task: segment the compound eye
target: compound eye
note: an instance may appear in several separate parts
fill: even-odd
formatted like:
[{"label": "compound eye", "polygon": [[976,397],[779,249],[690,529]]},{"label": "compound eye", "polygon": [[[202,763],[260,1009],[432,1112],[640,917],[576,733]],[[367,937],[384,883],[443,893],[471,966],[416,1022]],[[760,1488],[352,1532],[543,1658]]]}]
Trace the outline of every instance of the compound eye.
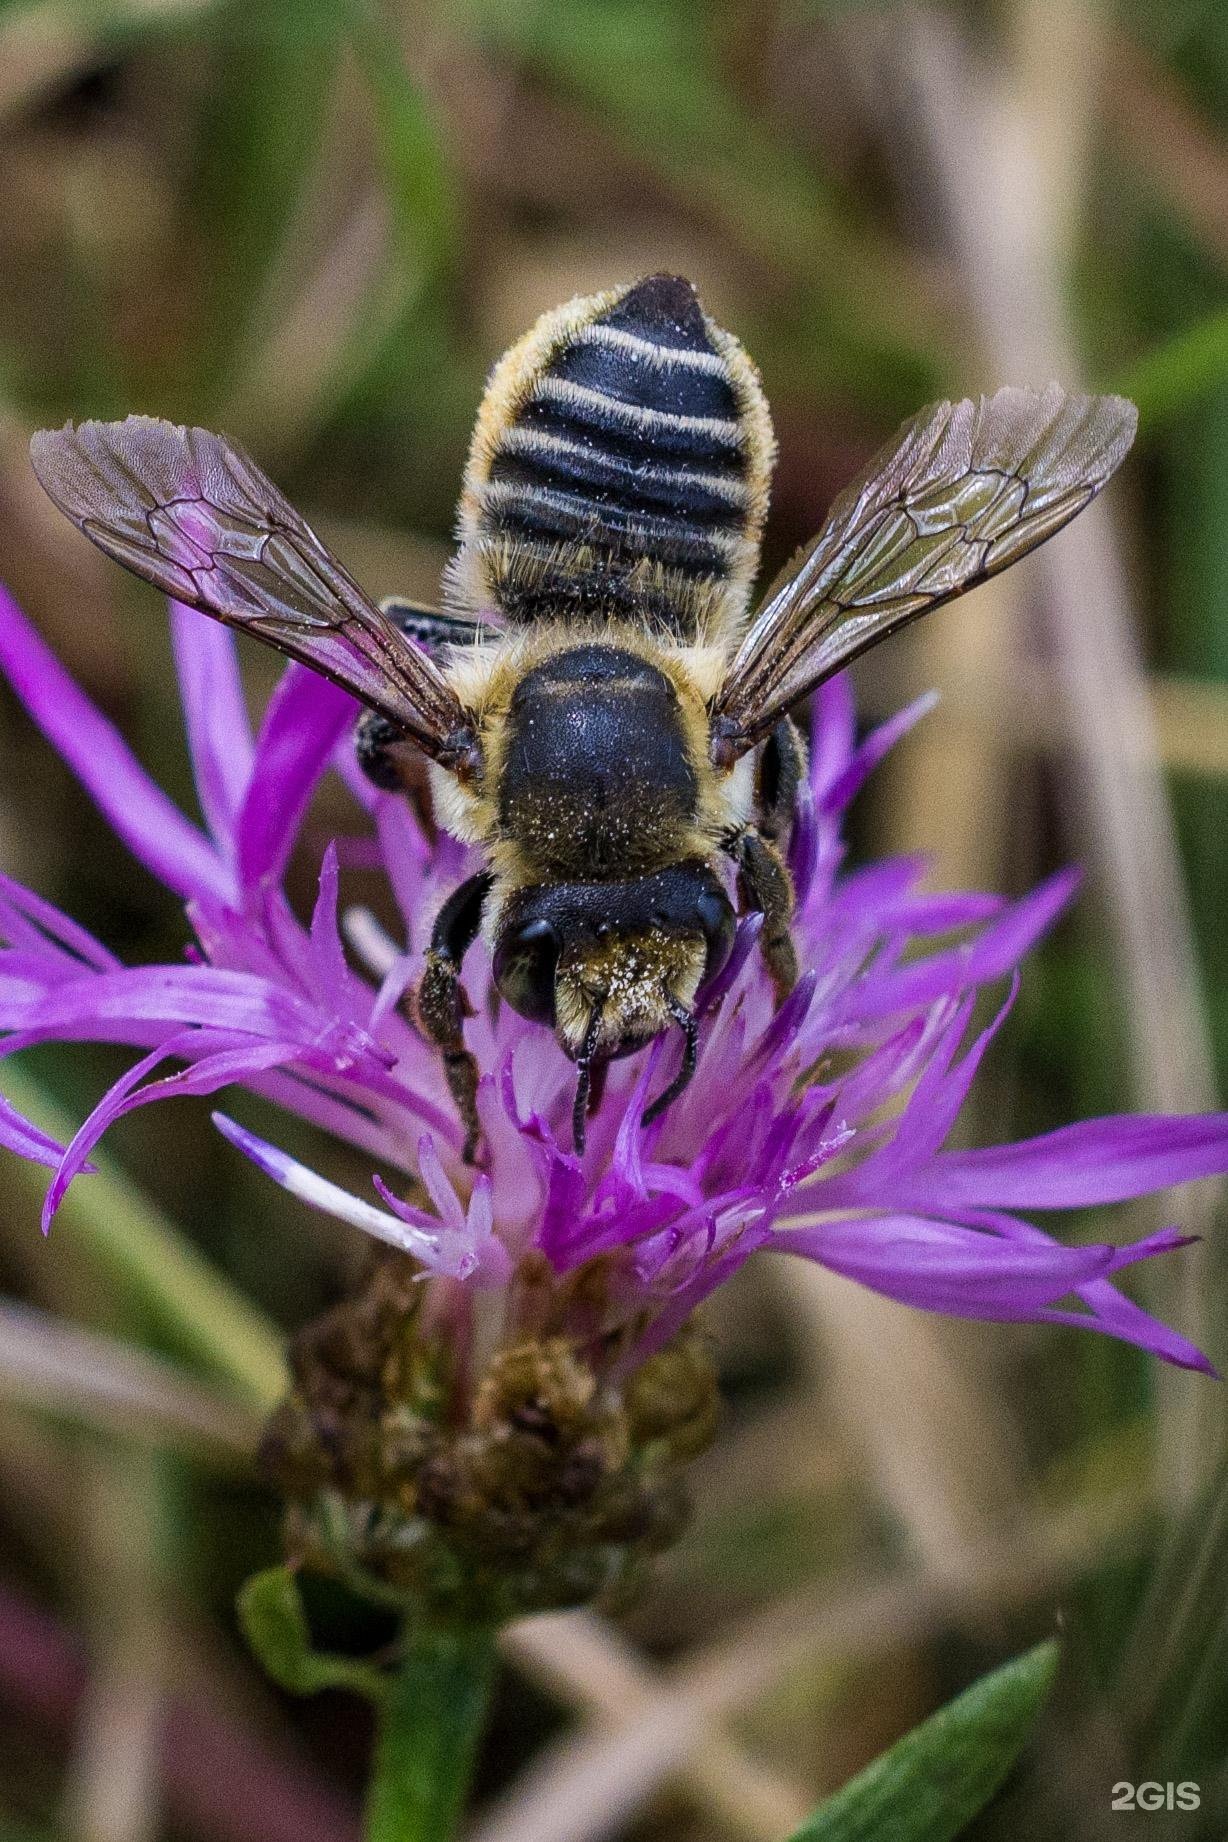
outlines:
[{"label": "compound eye", "polygon": [[700,894],[696,904],[696,915],[707,946],[704,981],[712,978],[724,967],[732,950],[736,929],[734,912],[731,904],[722,891],[711,889]]},{"label": "compound eye", "polygon": [[548,920],[536,919],[503,933],[499,938],[494,957],[494,977],[500,993],[518,1014],[534,1022],[553,1024],[555,1017],[555,979],[561,947],[560,934]]}]

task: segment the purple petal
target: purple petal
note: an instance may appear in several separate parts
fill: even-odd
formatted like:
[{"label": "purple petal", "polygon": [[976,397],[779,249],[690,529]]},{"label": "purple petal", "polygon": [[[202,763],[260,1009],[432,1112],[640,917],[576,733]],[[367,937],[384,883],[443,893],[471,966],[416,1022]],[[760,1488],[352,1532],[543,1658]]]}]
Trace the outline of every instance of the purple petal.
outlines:
[{"label": "purple petal", "polygon": [[245,1043],[236,1050],[233,1037],[183,1073],[140,1087],[142,1081],[161,1061],[199,1051],[198,1032],[185,1032],[171,1037],[137,1062],[110,1088],[79,1129],[64,1154],[43,1206],[42,1229],[46,1233],[71,1181],[87,1168],[86,1157],[111,1124],[128,1112],[159,1099],[183,1095],[209,1093],[226,1084],[290,1058],[294,1052],[291,1045]]},{"label": "purple petal", "polygon": [[378,1036],[381,1026],[395,1011],[404,997],[414,976],[416,962],[413,955],[406,953],[397,956],[387,969],[374,1000],[366,1027],[373,1036]]},{"label": "purple petal", "polygon": [[535,1244],[559,1271],[566,1270],[568,1254],[581,1212],[585,1190],[585,1179],[578,1160],[573,1155],[560,1153],[551,1157],[547,1183],[547,1192]]},{"label": "purple petal", "polygon": [[828,813],[841,813],[851,802],[873,772],[890,751],[938,702],[938,692],[930,691],[922,694],[889,719],[870,732],[843,769],[829,785],[823,797],[823,810]]},{"label": "purple petal", "polygon": [[26,1159],[53,1168],[57,1167],[64,1156],[65,1148],[26,1119],[4,1096],[0,1094],[0,1145]]},{"label": "purple petal", "polygon": [[82,1022],[117,1021],[186,1023],[310,1041],[319,1033],[320,1021],[305,1001],[266,979],[209,966],[164,966],[119,969],[70,980],[53,993],[17,991],[0,976],[0,1024],[9,1029],[39,1027],[53,1033],[67,1032]]},{"label": "purple petal", "polygon": [[0,969],[0,1027],[22,1033],[22,1044],[59,1037],[80,1040],[159,1041],[163,1033],[159,1026],[182,1024],[231,1032],[251,1042],[272,1041],[293,1045],[293,1057],[341,1073],[359,1071],[364,1079],[377,1085],[396,1055],[375,1042],[359,1026],[324,1013],[293,992],[264,977],[209,966],[189,965],[126,969],[67,980],[53,990],[24,988],[21,980],[8,980]]},{"label": "purple petal", "polygon": [[817,980],[815,972],[805,972],[776,1012],[752,1050],[748,1065],[756,1068],[780,1058],[796,1038],[813,1000]]},{"label": "purple petal", "polygon": [[697,993],[695,1008],[698,1016],[704,1016],[723,1000],[738,978],[762,932],[764,921],[764,915],[756,909],[738,921],[733,949],[726,964],[714,978]]},{"label": "purple petal", "polygon": [[[810,1229],[774,1235],[772,1248],[805,1256],[912,1307],[986,1320],[1053,1322],[1097,1330],[1134,1343],[1171,1363],[1215,1375],[1214,1369],[1200,1351],[1119,1294],[1106,1277],[1135,1262],[1184,1246],[1188,1238],[1166,1229],[1127,1246],[1062,1247],[1029,1224],[1001,1215],[983,1217],[983,1230],[905,1216],[818,1223]],[[1073,1291],[1088,1308],[1083,1312],[1059,1306],[1055,1301]]]},{"label": "purple petal", "polygon": [[827,681],[819,687],[812,704],[813,728],[811,744],[810,779],[816,805],[821,811],[829,790],[846,768],[853,753],[855,734],[855,710],[850,682],[846,671]]},{"label": "purple petal", "polygon": [[454,1230],[461,1230],[465,1224],[465,1213],[454,1188],[443,1167],[432,1135],[424,1132],[418,1140],[418,1166],[420,1178],[444,1227]]},{"label": "purple petal", "polygon": [[117,731],[82,692],[0,586],[0,664],[29,713],[81,781],[121,840],[156,877],[183,897],[204,892],[225,900],[233,895],[231,873],[208,839],[192,824],[145,773]]},{"label": "purple petal", "polygon": [[507,1250],[493,1232],[492,1184],[484,1173],[476,1179],[468,1210],[452,1221],[443,1221],[407,1204],[397,1197],[377,1174],[373,1180],[377,1191],[398,1219],[430,1237],[433,1251],[418,1256],[427,1260],[433,1270],[492,1290],[505,1286],[512,1275],[512,1263]]},{"label": "purple petal", "polygon": [[1080,1294],[1089,1310],[1080,1311],[1049,1307],[1035,1314],[1038,1321],[1066,1325],[1107,1335],[1132,1344],[1174,1366],[1202,1373],[1215,1380],[1222,1379],[1214,1364],[1191,1342],[1129,1300],[1107,1281],[1100,1281],[1080,1288]]},{"label": "purple petal", "polygon": [[172,642],[197,793],[210,833],[227,856],[233,858],[236,822],[252,776],[254,747],[232,633],[226,627],[175,601],[170,602]]},{"label": "purple petal", "polygon": [[813,791],[807,781],[798,788],[788,846],[788,865],[794,889],[796,910],[801,911],[805,907],[812,887],[819,858],[820,844],[818,818],[816,814]]},{"label": "purple petal", "polygon": [[828,918],[855,920],[863,930],[870,928],[880,931],[893,925],[898,926],[910,903],[919,899],[914,892],[915,886],[930,866],[923,854],[909,854],[870,863],[846,873],[827,901]]},{"label": "purple petal", "polygon": [[353,722],[360,706],[351,695],[301,665],[290,664],[271,698],[258,738],[250,785],[237,821],[237,857],[241,883],[248,892],[280,878],[314,790],[340,737]]},{"label": "purple petal", "polygon": [[880,1217],[845,1219],[778,1233],[771,1244],[776,1250],[802,1255],[875,1290],[914,1306],[972,1317],[1027,1317],[1040,1307],[1053,1304],[1079,1286],[1104,1277],[1120,1263],[1117,1249],[1106,1245],[1067,1247],[1052,1241],[1015,1243],[976,1229],[911,1215],[895,1214]]},{"label": "purple petal", "polygon": [[[941,1044],[917,1085],[901,1118],[890,1155],[914,1169],[935,1154],[950,1132],[962,1108],[986,1052],[1012,1010],[1021,983],[1016,972],[1007,999],[952,1072],[948,1072],[950,1058]],[[968,1010],[963,1008],[947,1037],[952,1052],[962,1038],[968,1018]]]},{"label": "purple petal", "polygon": [[379,1209],[319,1175],[277,1147],[252,1134],[218,1111],[211,1116],[220,1133],[280,1186],[312,1208],[346,1222],[421,1261],[426,1267],[437,1270],[440,1237],[406,1223],[396,1215]]},{"label": "purple petal", "polygon": [[20,921],[31,925],[21,930],[26,941],[31,945],[48,939],[63,947],[76,959],[99,970],[115,969],[121,962],[86,930],[45,900],[4,874],[0,872],[0,926],[9,939],[15,939],[11,927]]},{"label": "purple petal", "polygon": [[316,986],[324,1002],[341,1015],[346,1012],[351,979],[337,925],[337,912],[339,881],[338,857],[335,844],[330,842],[325,851],[321,866],[318,892],[310,929],[311,956]]},{"label": "purple petal", "polygon": [[1228,1114],[1112,1116],[1073,1124],[1043,1136],[999,1147],[939,1154],[926,1166],[901,1178],[898,1199],[908,1207],[975,1208],[1073,1208],[1125,1201],[1198,1178],[1228,1173]]},{"label": "purple petal", "polygon": [[845,1011],[866,1020],[887,1017],[900,1010],[932,1002],[938,998],[984,984],[1010,973],[1071,900],[1081,878],[1077,869],[1056,873],[990,923],[975,940],[883,973],[872,967],[846,997]]},{"label": "purple petal", "polygon": [[[1197,1347],[1126,1298],[1106,1278],[1077,1287],[1084,1312],[1050,1307],[1036,1314],[1037,1321],[1068,1324],[1114,1336],[1179,1367],[1199,1371],[1218,1379],[1218,1372]],[[1031,1242],[1049,1239],[1035,1224],[1000,1212],[970,1213],[966,1219],[1012,1240]],[[1191,1237],[1184,1237],[1171,1230],[1164,1230],[1117,1250],[1114,1272],[1140,1259],[1188,1244]]]},{"label": "purple petal", "polygon": [[944,892],[933,894],[924,893],[907,895],[886,917],[896,925],[905,925],[912,934],[927,935],[951,932],[994,919],[1002,913],[1007,904],[1003,897],[987,893],[969,892],[954,894]]},{"label": "purple petal", "polygon": [[698,1270],[654,1313],[643,1334],[616,1366],[615,1374],[626,1373],[655,1352],[666,1346],[705,1300],[740,1269],[752,1255],[765,1245],[771,1245],[767,1230],[747,1221],[723,1250],[700,1264]]}]

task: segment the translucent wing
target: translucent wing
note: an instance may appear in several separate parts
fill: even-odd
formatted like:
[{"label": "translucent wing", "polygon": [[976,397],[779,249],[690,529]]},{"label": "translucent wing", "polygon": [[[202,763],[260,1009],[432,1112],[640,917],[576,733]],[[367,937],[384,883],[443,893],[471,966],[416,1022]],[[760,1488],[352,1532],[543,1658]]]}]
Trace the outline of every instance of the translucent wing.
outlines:
[{"label": "translucent wing", "polygon": [[341,685],[401,728],[429,755],[453,766],[474,743],[468,717],[444,676],[423,651],[373,604],[274,485],[234,443],[208,432],[135,415],[120,423],[88,422],[34,435],[30,452],[36,475],[52,499],[101,550],[176,599],[251,634]]},{"label": "translucent wing", "polygon": [[1042,392],[1006,387],[992,397],[933,405],[905,424],[860,479],[838,496],[819,535],[799,552],[773,584],[729,668],[713,711],[713,750],[728,760],[756,744],[799,699],[862,652],[908,622],[1004,569],[1061,528],[1088,504],[1121,463],[1132,442],[1137,421],[1134,405],[1119,397],[1071,396],[1052,384]]}]

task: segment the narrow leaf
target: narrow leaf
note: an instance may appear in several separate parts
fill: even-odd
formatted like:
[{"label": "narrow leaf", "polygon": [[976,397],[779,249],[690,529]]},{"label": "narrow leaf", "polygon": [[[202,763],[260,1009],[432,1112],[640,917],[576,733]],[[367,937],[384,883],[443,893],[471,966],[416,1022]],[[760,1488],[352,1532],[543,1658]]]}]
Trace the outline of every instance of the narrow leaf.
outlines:
[{"label": "narrow leaf", "polygon": [[1038,1647],[981,1680],[902,1739],[823,1805],[793,1838],[792,1842],[929,1842],[951,1842],[995,1793],[1023,1748],[1049,1692],[1058,1661],[1057,1646],[1050,1642]]}]

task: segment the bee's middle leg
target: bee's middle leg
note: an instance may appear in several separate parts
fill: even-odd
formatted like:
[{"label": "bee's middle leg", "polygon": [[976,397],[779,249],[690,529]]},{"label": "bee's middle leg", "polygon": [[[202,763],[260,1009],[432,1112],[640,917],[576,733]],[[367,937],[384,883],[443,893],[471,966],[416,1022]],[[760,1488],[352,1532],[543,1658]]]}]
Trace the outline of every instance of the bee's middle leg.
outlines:
[{"label": "bee's middle leg", "polygon": [[731,840],[727,848],[738,868],[739,889],[746,907],[762,911],[764,923],[759,945],[778,1003],[782,1003],[797,982],[799,967],[790,925],[793,906],[793,891],[787,868],[775,843],[753,827],[748,827]]},{"label": "bee's middle leg", "polygon": [[493,882],[489,872],[480,872],[466,881],[448,898],[435,920],[422,979],[417,992],[417,1013],[424,1031],[441,1052],[447,1081],[466,1132],[464,1161],[473,1163],[481,1133],[476,1101],[479,1076],[476,1060],[463,1042],[464,1016],[472,1014],[460,980],[462,960],[479,933],[483,905]]}]

